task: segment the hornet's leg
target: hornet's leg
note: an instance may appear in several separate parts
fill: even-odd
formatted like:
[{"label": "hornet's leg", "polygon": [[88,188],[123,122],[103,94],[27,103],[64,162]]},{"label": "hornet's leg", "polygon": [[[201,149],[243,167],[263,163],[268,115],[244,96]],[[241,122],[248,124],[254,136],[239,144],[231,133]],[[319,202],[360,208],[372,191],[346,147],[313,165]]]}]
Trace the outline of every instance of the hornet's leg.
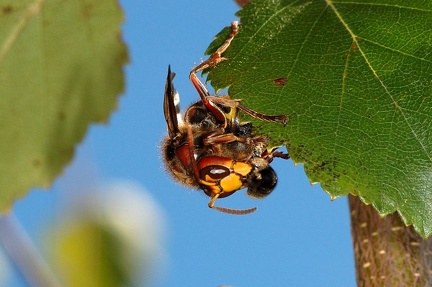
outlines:
[{"label": "hornet's leg", "polygon": [[233,21],[231,24],[231,31],[230,33],[223,44],[206,60],[191,70],[190,75],[190,77],[194,74],[207,68],[215,66],[219,63],[227,59],[221,56],[230,45],[232,40],[237,35],[239,27],[239,25],[237,21]]},{"label": "hornet's leg", "polygon": [[261,156],[263,158],[269,163],[272,162],[275,157],[281,158],[284,159],[288,159],[290,158],[289,154],[281,152],[276,150],[278,148],[273,148],[273,149],[269,151],[265,151]]},{"label": "hornet's leg", "polygon": [[205,69],[210,68],[227,59],[221,56],[230,45],[232,40],[237,34],[239,29],[239,25],[237,21],[233,21],[231,24],[231,31],[230,33],[222,45],[206,60],[191,70],[189,77],[192,83],[199,94],[202,102],[206,107],[215,117],[220,122],[226,124],[225,120],[226,118],[223,112],[215,105],[218,104],[233,108],[238,108],[247,114],[258,119],[271,122],[281,122],[285,125],[288,120],[288,117],[284,115],[279,115],[277,116],[262,114],[241,105],[239,100],[231,100],[224,98],[215,97],[211,96],[207,88],[197,77],[196,73]]},{"label": "hornet's leg", "polygon": [[231,32],[223,44],[206,60],[191,70],[189,77],[192,83],[199,94],[202,102],[206,107],[214,116],[218,122],[219,122],[223,125],[226,125],[226,119],[224,113],[212,102],[207,98],[211,96],[205,85],[198,79],[196,73],[210,67],[212,67],[225,60],[221,55],[229,46],[232,40],[238,32],[238,22],[234,20],[231,24]]}]

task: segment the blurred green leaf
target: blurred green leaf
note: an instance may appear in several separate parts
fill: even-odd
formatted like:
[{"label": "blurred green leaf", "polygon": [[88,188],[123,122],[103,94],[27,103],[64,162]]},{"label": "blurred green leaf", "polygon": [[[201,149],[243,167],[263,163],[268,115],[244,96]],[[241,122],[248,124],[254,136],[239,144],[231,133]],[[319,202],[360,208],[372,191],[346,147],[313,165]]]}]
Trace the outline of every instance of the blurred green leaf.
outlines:
[{"label": "blurred green leaf", "polygon": [[45,235],[48,254],[57,275],[65,286],[95,287],[124,286],[147,286],[157,279],[158,268],[162,258],[164,247],[164,220],[161,211],[148,192],[131,183],[119,182],[83,190],[76,190],[63,207],[61,214],[57,217],[55,223],[50,225]]},{"label": "blurred green leaf", "polygon": [[[234,98],[242,99],[245,105],[260,112],[271,114],[286,114],[291,118],[286,126],[253,121],[260,133],[269,134],[275,144],[286,144],[292,158],[297,163],[303,163],[311,182],[318,183],[334,198],[351,193],[360,196],[364,202],[371,203],[383,215],[398,211],[406,224],[413,224],[417,232],[426,237],[432,233],[432,21],[432,1],[375,0],[349,1],[318,1],[256,0],[238,13],[241,19],[240,31],[224,55],[229,59],[211,70],[208,77],[216,90],[229,86],[229,93]],[[223,37],[219,36],[215,43],[223,41]]]},{"label": "blurred green leaf", "polygon": [[123,243],[117,234],[113,233],[111,229],[96,222],[91,222],[89,219],[88,222],[83,222],[76,226],[68,226],[69,231],[58,232],[54,238],[57,242],[52,245],[56,248],[52,251],[56,254],[55,262],[61,276],[68,286],[80,286],[85,287],[106,286],[131,286],[130,278],[123,268],[119,251]]},{"label": "blurred green leaf", "polygon": [[34,0],[0,0],[0,168],[0,209],[4,210],[12,205],[13,200],[24,195],[32,187],[47,187],[72,158],[75,146],[83,137],[90,123],[95,122],[105,122],[117,103],[116,96],[123,91],[123,78],[122,67],[127,58],[126,48],[120,39],[120,27],[123,17],[117,1],[93,0],[86,1]]}]

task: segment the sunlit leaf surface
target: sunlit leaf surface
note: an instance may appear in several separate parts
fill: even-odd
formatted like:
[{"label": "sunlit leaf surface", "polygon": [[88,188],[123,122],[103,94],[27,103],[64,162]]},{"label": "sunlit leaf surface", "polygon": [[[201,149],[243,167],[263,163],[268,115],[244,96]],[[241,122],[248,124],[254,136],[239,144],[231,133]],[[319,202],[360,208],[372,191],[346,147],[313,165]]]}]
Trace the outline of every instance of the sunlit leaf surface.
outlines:
[{"label": "sunlit leaf surface", "polygon": [[[334,198],[351,193],[358,195],[367,203],[371,203],[383,215],[398,211],[407,224],[412,224],[421,235],[428,236],[432,230],[432,1],[373,0],[369,1],[269,1],[256,0],[239,12],[241,23],[240,32],[224,55],[229,59],[210,71],[209,79],[216,90],[228,86],[231,97],[242,99],[244,104],[258,111],[271,114],[286,114],[291,118],[285,128],[281,125],[255,122],[261,133],[269,134],[275,144],[286,144],[293,160],[297,163],[302,163],[311,182],[318,183]],[[223,40],[222,34],[211,47]]]}]

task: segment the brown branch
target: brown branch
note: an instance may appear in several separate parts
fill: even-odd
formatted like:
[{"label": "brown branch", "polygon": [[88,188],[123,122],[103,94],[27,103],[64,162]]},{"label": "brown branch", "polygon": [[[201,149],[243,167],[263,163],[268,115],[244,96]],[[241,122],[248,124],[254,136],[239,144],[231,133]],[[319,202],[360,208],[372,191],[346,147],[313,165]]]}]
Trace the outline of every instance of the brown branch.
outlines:
[{"label": "brown branch", "polygon": [[351,215],[352,234],[357,274],[357,287],[407,287],[432,286],[432,275],[431,271],[432,257],[432,243],[431,239],[425,240],[417,234],[411,226],[405,226],[397,213],[381,218],[378,213],[372,206],[363,204],[358,197],[350,195],[349,200]]}]

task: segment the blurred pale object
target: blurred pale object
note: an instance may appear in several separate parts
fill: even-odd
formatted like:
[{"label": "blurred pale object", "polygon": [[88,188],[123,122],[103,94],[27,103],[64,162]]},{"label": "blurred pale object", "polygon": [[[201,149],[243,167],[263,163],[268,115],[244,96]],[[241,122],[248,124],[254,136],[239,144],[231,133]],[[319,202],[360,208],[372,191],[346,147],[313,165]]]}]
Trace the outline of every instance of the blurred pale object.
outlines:
[{"label": "blurred pale object", "polygon": [[153,280],[164,258],[163,246],[164,224],[162,213],[152,198],[147,192],[133,184],[127,183],[116,183],[102,187],[97,187],[87,192],[79,192],[73,203],[60,213],[65,214],[57,221],[50,235],[50,244],[49,248],[60,279],[67,286],[95,287],[100,286],[145,286]]}]

